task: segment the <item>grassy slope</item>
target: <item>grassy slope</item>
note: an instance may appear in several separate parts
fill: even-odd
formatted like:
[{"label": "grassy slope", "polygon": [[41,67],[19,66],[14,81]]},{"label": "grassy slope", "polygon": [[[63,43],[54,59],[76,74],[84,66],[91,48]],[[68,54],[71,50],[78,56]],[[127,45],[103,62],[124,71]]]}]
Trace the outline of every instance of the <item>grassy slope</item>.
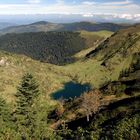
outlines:
[{"label": "grassy slope", "polygon": [[[28,57],[27,57],[20,55],[13,54],[2,52],[0,52],[0,61],[3,56],[8,64],[8,66],[0,67],[0,74],[1,72],[0,79],[0,94],[6,98],[10,101],[14,100],[14,96],[13,96],[16,91],[16,87],[19,83],[21,78],[25,72],[32,72],[35,76],[39,82],[41,90],[46,98],[48,98],[50,93],[54,92],[63,88],[64,84],[64,83],[68,82],[72,80],[77,80],[82,83],[86,82],[97,85],[99,85],[94,82],[97,80],[99,84],[102,80],[102,77],[106,75],[106,72],[101,72],[105,70],[104,68],[100,66],[100,62],[95,62],[94,60],[90,60],[85,62],[81,61],[79,61],[70,65],[64,66],[57,66],[45,63],[42,63],[38,61],[33,60]],[[97,44],[105,38],[112,34],[112,32],[105,31],[101,32],[97,32],[91,33],[83,31],[80,35],[84,38],[89,46],[87,46],[92,48],[96,47],[93,45],[92,47],[92,44],[98,40],[100,40]],[[87,52],[88,49],[78,53],[80,54],[80,58],[83,58]],[[100,80],[99,77],[97,78],[93,78],[97,76],[94,75],[95,71],[97,69],[96,74],[100,75]],[[78,73],[78,77],[75,78],[77,79],[74,79],[77,75]],[[83,67],[81,71],[81,66]],[[93,76],[90,75],[92,74]],[[90,81],[89,79],[90,76]]]},{"label": "grassy slope", "polygon": [[[130,66],[132,60],[132,56],[130,55],[126,57],[122,58],[118,55],[113,56],[113,60],[116,62],[113,64],[113,68],[101,65],[104,61],[105,60],[100,60],[100,61],[95,57],[87,59],[76,61],[78,62],[69,65],[63,66],[56,66],[48,64],[41,63],[33,60],[27,57],[23,57],[15,55],[6,55],[11,63],[13,65],[7,66],[7,68],[2,67],[0,68],[2,75],[0,78],[3,85],[6,86],[4,92],[2,92],[3,94],[4,95],[15,92],[15,87],[16,87],[19,80],[25,71],[31,71],[38,79],[44,94],[48,94],[63,88],[64,83],[74,80],[78,81],[80,83],[88,83],[97,88],[106,83],[110,81],[112,81],[117,80],[121,71],[126,68]],[[6,81],[11,81],[13,84],[6,85],[3,81],[8,82]],[[92,33],[88,34],[88,36],[85,35],[86,33],[84,35],[88,38]],[[84,34],[82,32],[81,35],[83,35]],[[11,91],[7,90],[11,89]],[[2,53],[1,56],[3,56]],[[14,88],[13,87],[14,84]]]},{"label": "grassy slope", "polygon": [[78,59],[81,58],[86,57],[84,56],[93,50],[102,42],[107,38],[111,36],[113,33],[114,32],[104,30],[103,31],[91,32],[83,31],[79,31],[81,36],[81,37],[85,39],[86,43],[88,49],[85,49],[74,55],[74,57]]},{"label": "grassy slope", "polygon": [[[130,54],[123,58],[121,54],[117,53],[107,60],[111,65],[101,65],[104,61],[104,59],[99,61],[96,57],[80,60],[75,63],[65,66],[57,66],[45,63],[41,63],[24,56],[20,56],[12,54],[8,54],[0,51],[0,58],[4,57],[6,61],[9,65],[7,66],[0,67],[0,94],[9,101],[14,101],[14,96],[13,96],[16,91],[16,87],[18,84],[23,74],[28,71],[33,73],[41,86],[40,87],[42,93],[42,100],[50,101],[48,102],[51,104],[55,103],[49,100],[49,94],[62,88],[64,83],[73,80],[75,80],[81,83],[90,83],[94,87],[99,87],[103,84],[111,80],[111,81],[118,80],[119,75],[122,70],[130,67],[131,63],[133,60],[133,54],[140,51],[139,48],[139,41],[137,41],[131,45],[131,50],[129,47],[126,51]],[[114,100],[115,102],[110,103],[106,108],[102,110],[94,116],[91,117],[90,124],[86,124],[86,117],[84,113],[79,119],[79,113],[81,113],[79,105],[80,104],[79,99],[76,99],[76,102],[68,103],[67,111],[64,115],[64,119],[69,120],[74,120],[71,122],[69,122],[69,126],[73,125],[76,129],[76,127],[81,126],[89,131],[93,135],[98,135],[99,139],[105,139],[105,135],[109,139],[113,134],[114,128],[118,132],[122,130],[125,132],[126,128],[127,128],[126,124],[125,119],[130,118],[128,124],[133,125],[133,119],[135,124],[137,124],[136,119],[140,120],[139,119],[139,113],[138,111],[140,106],[139,101],[140,98],[139,93],[132,96],[125,95],[121,97],[113,96],[105,96],[104,101],[108,100],[109,102]],[[133,80],[136,76],[139,80],[140,72],[139,70],[131,74],[123,80],[127,82],[132,78]],[[134,126],[127,127],[133,130]],[[84,55],[81,54],[82,59]],[[78,105],[78,107],[74,105]],[[134,116],[137,115],[137,117]]]},{"label": "grassy slope", "polygon": [[65,66],[66,71],[70,71],[68,72],[70,73],[72,78],[75,79],[75,78],[81,83],[87,83],[91,84],[92,87],[94,87],[98,88],[108,82],[111,81],[117,80],[121,71],[124,67],[125,66],[129,66],[129,59],[123,62],[116,66],[116,69],[115,69],[111,71],[107,68],[101,65],[102,61],[98,61],[95,59],[88,59],[90,60],[85,60],[76,62],[76,63]]},{"label": "grassy slope", "polygon": [[77,80],[78,82],[83,83],[88,83],[92,85],[93,87],[96,86],[94,87],[99,87],[101,85],[105,82],[109,80],[110,80],[110,76],[109,76],[110,74],[108,70],[104,67],[100,65],[101,63],[93,59],[90,59],[86,61],[80,61],[70,65],[67,65],[64,69],[70,73],[72,78]]},{"label": "grassy slope", "polygon": [[16,88],[20,81],[23,74],[27,72],[31,72],[36,78],[40,85],[41,92],[43,92],[43,97],[44,95],[47,99],[48,98],[48,94],[62,87],[63,87],[63,83],[64,83],[71,80],[70,79],[68,76],[65,76],[65,73],[60,70],[62,69],[58,67],[50,64],[46,64],[36,61],[24,56],[19,56],[17,55],[0,52],[0,58],[3,57],[4,57],[9,66],[1,66],[0,69],[0,94],[9,100],[13,100],[13,96],[16,91]]},{"label": "grassy slope", "polygon": [[[96,62],[95,60],[89,60],[85,62],[79,61],[70,65],[64,66],[57,66],[45,63],[42,63],[38,61],[33,60],[28,57],[23,56],[19,55],[0,52],[0,59],[3,57],[9,65],[7,66],[0,67],[0,74],[1,72],[0,79],[0,93],[3,97],[7,98],[8,101],[12,101],[14,100],[14,96],[13,96],[16,91],[16,88],[20,81],[20,80],[24,73],[28,72],[32,72],[35,76],[37,79],[40,85],[41,91],[46,98],[49,98],[49,94],[63,88],[64,83],[74,80],[78,80],[78,82],[84,83],[89,82],[87,83],[95,84],[97,87],[102,81],[102,77],[106,76],[107,72],[101,72],[106,70],[104,68],[100,66],[100,62]],[[100,77],[96,78],[98,74]],[[99,83],[95,83],[96,80]],[[93,74],[96,72],[96,75]],[[82,69],[81,71],[81,67],[82,65]],[[78,77],[74,77],[77,76],[78,74]]]}]

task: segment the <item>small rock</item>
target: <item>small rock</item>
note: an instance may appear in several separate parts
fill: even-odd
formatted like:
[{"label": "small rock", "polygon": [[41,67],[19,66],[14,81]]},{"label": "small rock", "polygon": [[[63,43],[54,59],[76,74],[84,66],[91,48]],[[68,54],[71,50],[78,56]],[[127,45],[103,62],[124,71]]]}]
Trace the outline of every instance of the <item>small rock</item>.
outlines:
[{"label": "small rock", "polygon": [[10,65],[9,64],[5,58],[3,56],[0,60],[0,67],[6,66]]}]

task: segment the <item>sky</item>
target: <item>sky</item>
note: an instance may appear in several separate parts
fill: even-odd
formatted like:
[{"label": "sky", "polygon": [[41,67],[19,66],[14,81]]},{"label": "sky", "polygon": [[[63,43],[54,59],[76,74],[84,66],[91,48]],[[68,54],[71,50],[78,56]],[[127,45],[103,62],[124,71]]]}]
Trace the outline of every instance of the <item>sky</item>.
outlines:
[{"label": "sky", "polygon": [[55,14],[72,15],[81,15],[84,19],[84,17],[88,18],[92,18],[97,15],[102,16],[106,19],[110,18],[114,18],[130,20],[140,21],[140,0],[0,0],[0,15],[19,15],[21,14],[26,15],[45,14]]}]

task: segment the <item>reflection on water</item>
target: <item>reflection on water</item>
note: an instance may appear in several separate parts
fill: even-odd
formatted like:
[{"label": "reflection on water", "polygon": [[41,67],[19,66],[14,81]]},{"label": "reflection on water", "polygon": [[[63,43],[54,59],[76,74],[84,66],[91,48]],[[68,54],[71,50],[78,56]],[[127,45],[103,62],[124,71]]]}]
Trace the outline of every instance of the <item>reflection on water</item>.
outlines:
[{"label": "reflection on water", "polygon": [[66,99],[77,97],[78,97],[83,93],[90,90],[90,85],[88,84],[80,85],[82,84],[77,83],[70,81],[72,82],[69,82],[65,84],[63,89],[58,91],[54,93],[51,94],[52,98],[56,100],[61,98]]}]

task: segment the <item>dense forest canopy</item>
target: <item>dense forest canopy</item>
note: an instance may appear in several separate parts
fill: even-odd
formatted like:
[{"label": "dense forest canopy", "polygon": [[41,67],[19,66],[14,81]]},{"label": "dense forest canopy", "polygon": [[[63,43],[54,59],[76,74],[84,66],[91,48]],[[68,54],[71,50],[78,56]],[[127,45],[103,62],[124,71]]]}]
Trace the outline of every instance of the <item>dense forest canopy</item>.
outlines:
[{"label": "dense forest canopy", "polygon": [[41,32],[37,33],[33,33],[13,34],[8,34],[1,37],[0,38],[0,49],[3,50],[19,54],[23,54],[29,56],[34,59],[39,60],[43,62],[47,62],[55,64],[65,64],[65,63],[73,61],[72,58],[73,55],[81,50],[86,48],[86,46],[84,38],[81,37],[79,33],[67,32],[49,32],[47,33]]}]

